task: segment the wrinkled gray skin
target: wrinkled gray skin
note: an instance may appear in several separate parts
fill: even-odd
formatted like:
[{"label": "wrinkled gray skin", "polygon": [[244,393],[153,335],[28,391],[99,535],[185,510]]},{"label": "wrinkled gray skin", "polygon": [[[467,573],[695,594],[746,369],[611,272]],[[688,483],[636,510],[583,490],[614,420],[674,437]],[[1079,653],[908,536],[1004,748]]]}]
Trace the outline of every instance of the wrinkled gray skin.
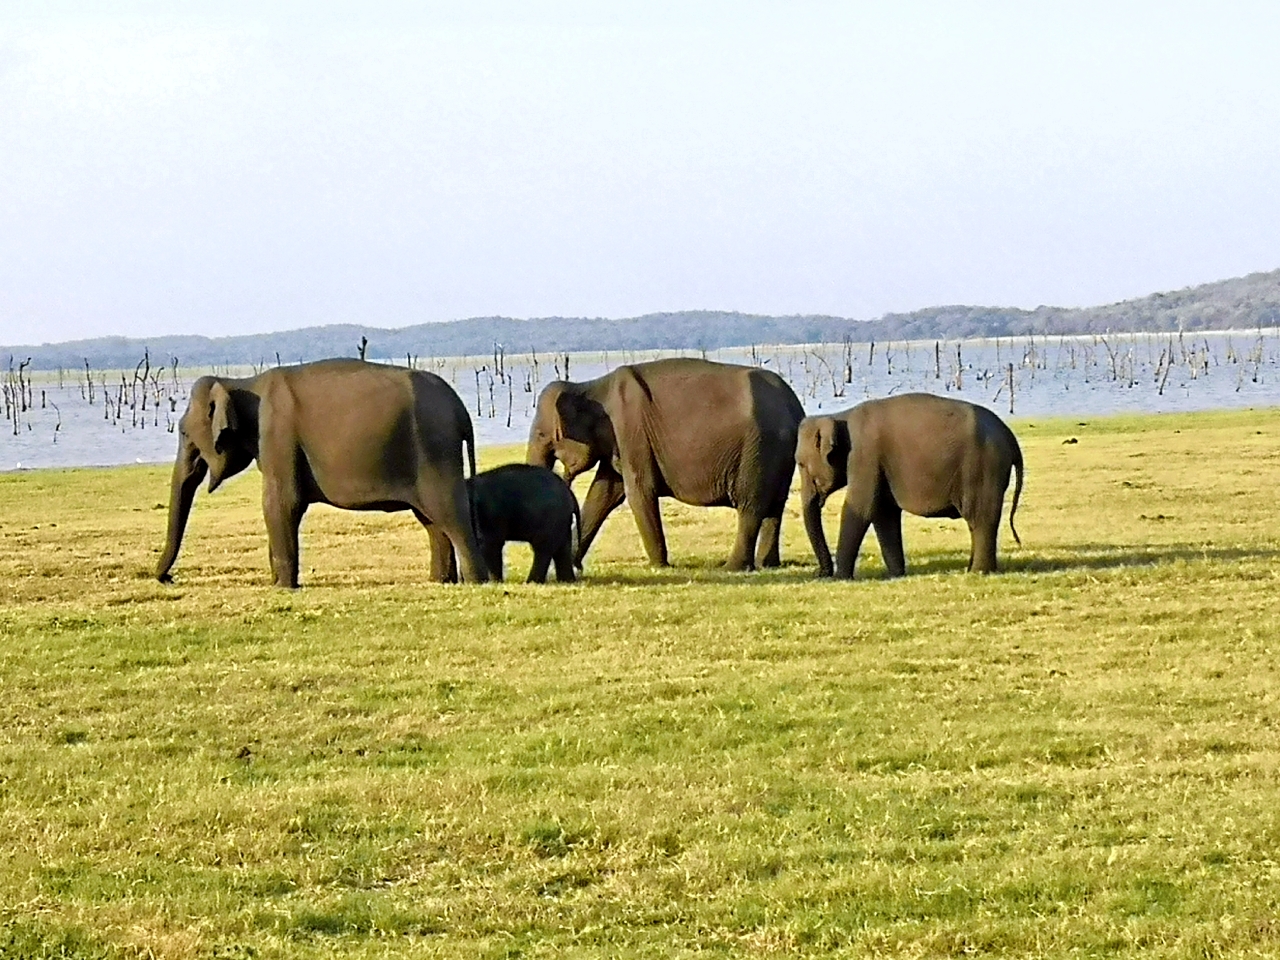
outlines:
[{"label": "wrinkled gray skin", "polygon": [[569,486],[555,473],[542,467],[523,464],[509,464],[475,475],[468,483],[472,494],[473,512],[480,549],[491,578],[503,580],[503,548],[507,542],[526,542],[533,548],[534,558],[528,578],[529,583],[545,583],[549,569],[554,564],[558,582],[575,581],[575,557],[581,525],[578,501]]},{"label": "wrinkled gray skin", "polygon": [[1020,542],[1013,521],[1023,483],[1023,459],[1017,440],[1006,424],[990,410],[967,402],[925,394],[906,394],[867,402],[835,415],[808,417],[801,424],[794,458],[800,469],[802,512],[822,577],[834,572],[820,514],[828,495],[846,486],[834,573],[839,578],[852,578],[859,549],[869,526],[874,526],[889,577],[903,575],[906,569],[901,530],[902,510],[924,517],[964,518],[970,529],[972,541],[969,571],[996,572],[997,533],[1011,470],[1019,471],[1008,523],[1016,541]]},{"label": "wrinkled gray skin", "polygon": [[668,359],[620,367],[597,379],[580,383],[555,381],[540,393],[527,449],[527,462],[550,468],[559,459],[569,481],[596,466],[597,471],[582,506],[583,527],[577,557],[581,562],[607,515],[626,499],[630,504],[651,564],[667,566],[668,554],[659,511],[659,498],[669,496],[695,506],[730,506],[738,512],[738,535],[726,566],[734,571],[779,565],[779,527],[794,470],[793,451],[803,409],[789,386],[776,374],[761,369],[690,359]]},{"label": "wrinkled gray skin", "polygon": [[257,460],[263,479],[263,506],[275,584],[297,588],[299,560],[298,530],[307,506],[317,502],[354,510],[412,511],[431,536],[433,577],[443,581],[456,548],[465,580],[481,582],[488,578],[475,538],[464,474],[463,443],[467,443],[471,474],[475,472],[472,422],[461,400],[449,385],[434,374],[354,360],[338,359],[268,370],[257,377],[242,379],[203,377],[196,381],[179,427],[179,446],[173,472],[166,543],[157,567],[157,579],[167,582],[181,542],[196,491],[207,472],[210,492]]}]

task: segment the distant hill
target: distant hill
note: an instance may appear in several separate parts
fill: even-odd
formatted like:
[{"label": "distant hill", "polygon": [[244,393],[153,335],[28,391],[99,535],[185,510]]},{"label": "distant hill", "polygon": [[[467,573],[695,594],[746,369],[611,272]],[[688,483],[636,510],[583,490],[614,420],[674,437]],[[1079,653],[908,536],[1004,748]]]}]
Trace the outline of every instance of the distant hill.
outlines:
[{"label": "distant hill", "polygon": [[490,354],[497,342],[511,353],[647,349],[702,348],[815,342],[919,340],[1043,334],[1050,335],[1101,333],[1109,331],[1163,331],[1255,328],[1280,325],[1280,269],[1097,307],[1081,308],[1038,307],[1034,310],[967,306],[941,306],[864,321],[821,315],[780,317],[716,311],[681,311],[626,319],[544,318],[524,320],[501,317],[478,318],[389,329],[353,324],[331,325],[276,333],[218,338],[195,336],[161,336],[145,339],[111,337],[52,344],[0,347],[4,363],[11,354],[16,362],[30,357],[32,369],[76,368],[88,361],[94,369],[133,367],[147,348],[154,363],[167,363],[171,356],[190,366],[288,363],[334,356],[355,356],[362,337],[368,337],[370,359]]}]

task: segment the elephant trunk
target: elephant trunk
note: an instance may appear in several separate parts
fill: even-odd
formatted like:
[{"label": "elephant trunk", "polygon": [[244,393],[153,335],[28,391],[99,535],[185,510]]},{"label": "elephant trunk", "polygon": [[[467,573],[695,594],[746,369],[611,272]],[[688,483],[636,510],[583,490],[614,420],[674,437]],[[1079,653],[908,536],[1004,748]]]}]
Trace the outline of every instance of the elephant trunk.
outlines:
[{"label": "elephant trunk", "polygon": [[170,581],[169,571],[177,557],[196,491],[206,474],[207,466],[195,445],[184,439],[175,461],[172,477],[166,540],[166,544],[158,563],[156,573],[157,579],[162,583]]},{"label": "elephant trunk", "polygon": [[552,469],[556,461],[553,445],[549,443],[538,443],[530,442],[527,449],[527,463],[536,466],[541,466],[547,469]]},{"label": "elephant trunk", "polygon": [[801,491],[802,503],[802,513],[806,530],[818,563],[818,573],[820,577],[832,577],[834,572],[831,556],[822,522],[822,511],[826,497],[811,483],[803,483]]},{"label": "elephant trunk", "polygon": [[581,566],[586,554],[605,519],[625,498],[625,484],[621,477],[606,473],[602,470],[598,471],[581,505],[578,544],[575,553],[575,563]]}]

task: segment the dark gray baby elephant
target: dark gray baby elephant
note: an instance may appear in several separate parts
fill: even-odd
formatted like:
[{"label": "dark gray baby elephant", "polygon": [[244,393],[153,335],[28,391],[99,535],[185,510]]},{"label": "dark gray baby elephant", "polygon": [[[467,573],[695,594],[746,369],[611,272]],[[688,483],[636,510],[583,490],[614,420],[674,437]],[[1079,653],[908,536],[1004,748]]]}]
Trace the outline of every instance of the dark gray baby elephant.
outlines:
[{"label": "dark gray baby elephant", "polygon": [[963,401],[917,393],[869,401],[837,414],[804,418],[799,427],[795,458],[800,470],[803,519],[819,564],[819,576],[832,576],[832,560],[822,526],[821,509],[829,494],[847,486],[834,571],[837,577],[852,578],[858,551],[869,526],[874,526],[888,574],[896,577],[906,573],[900,518],[903,510],[924,517],[964,518],[970,529],[972,541],[969,571],[996,572],[997,532],[1012,468],[1019,471],[1008,523],[1015,539],[1020,543],[1013,521],[1023,483],[1023,458],[1018,442],[1009,427],[991,410]]},{"label": "dark gray baby elephant", "polygon": [[474,521],[481,554],[493,580],[503,580],[503,547],[510,541],[529,543],[533,550],[534,559],[528,578],[530,583],[545,583],[550,566],[554,563],[558,582],[575,581],[575,558],[581,526],[578,502],[568,484],[550,469],[523,464],[508,464],[476,475],[468,482],[471,489]]}]

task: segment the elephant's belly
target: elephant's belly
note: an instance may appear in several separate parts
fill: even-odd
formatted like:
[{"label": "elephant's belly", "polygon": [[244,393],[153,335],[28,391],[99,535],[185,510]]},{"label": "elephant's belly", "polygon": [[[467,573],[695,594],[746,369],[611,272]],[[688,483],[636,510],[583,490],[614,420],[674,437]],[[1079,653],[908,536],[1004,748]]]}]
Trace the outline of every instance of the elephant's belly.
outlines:
[{"label": "elephant's belly", "polygon": [[313,501],[325,503],[341,509],[392,512],[409,509],[414,501],[412,490],[399,489],[397,485],[388,485],[373,483],[356,483],[340,480],[326,479],[317,480]]},{"label": "elephant's belly", "polygon": [[959,520],[960,512],[951,501],[929,497],[900,497],[896,496],[892,498],[897,500],[897,505],[907,512],[919,517],[940,518],[947,520]]},{"label": "elephant's belly", "polygon": [[947,506],[947,507],[935,510],[932,512],[918,514],[922,516],[928,518],[960,519],[960,512],[953,506]]},{"label": "elephant's belly", "polygon": [[940,470],[932,472],[917,470],[904,475],[899,470],[889,474],[885,479],[888,491],[901,509],[908,513],[927,518],[940,518],[957,519],[961,517],[952,470]]},{"label": "elephant's belly", "polygon": [[396,512],[410,509],[411,505],[404,500],[388,499],[374,499],[338,498],[322,495],[313,502],[319,502],[341,509],[364,511]]},{"label": "elephant's belly", "polygon": [[683,496],[673,493],[663,494],[688,505],[703,507],[734,507],[735,505],[728,496],[715,497],[711,496],[698,497],[694,496]]},{"label": "elephant's belly", "polygon": [[908,513],[927,518],[939,518],[958,519],[961,515],[956,505],[950,497],[933,492],[905,489],[890,490],[900,509]]},{"label": "elephant's belly", "polygon": [[727,484],[711,482],[695,483],[669,483],[664,481],[658,484],[658,495],[662,497],[670,497],[692,506],[710,507],[717,506],[734,506],[733,498],[726,488]]},{"label": "elephant's belly", "polygon": [[671,497],[689,505],[707,507],[718,506],[731,507],[737,505],[733,489],[738,480],[736,462],[722,464],[720,469],[707,469],[708,465],[700,464],[692,467],[686,466],[682,469],[667,467],[663,475],[657,478],[658,496]]},{"label": "elephant's belly", "polygon": [[345,509],[368,511],[395,512],[403,511],[411,508],[408,503],[400,501],[377,501],[346,507]]}]

